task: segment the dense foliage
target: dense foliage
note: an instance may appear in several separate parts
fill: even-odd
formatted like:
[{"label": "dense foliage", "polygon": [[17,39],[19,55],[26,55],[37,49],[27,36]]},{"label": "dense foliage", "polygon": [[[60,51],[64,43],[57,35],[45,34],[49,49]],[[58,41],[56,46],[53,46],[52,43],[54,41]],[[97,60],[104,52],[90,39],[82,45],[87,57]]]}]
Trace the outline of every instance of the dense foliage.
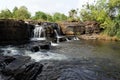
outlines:
[{"label": "dense foliage", "polygon": [[99,22],[100,23],[102,24],[100,25],[102,29],[103,27],[104,31],[103,33],[110,36],[115,36],[120,37],[120,0],[98,0],[96,3],[92,4],[88,4],[84,5],[84,7],[80,12],[80,16],[83,21],[90,20],[94,20]]},{"label": "dense foliage", "polygon": [[[97,1],[93,3],[95,4],[88,4],[88,3],[82,6],[84,7],[79,11],[79,9],[72,9],[69,11],[69,15],[67,16],[64,14],[57,12],[53,14],[50,14],[40,11],[35,12],[35,15],[33,16],[31,16],[31,14],[25,6],[21,6],[20,8],[16,7],[11,11],[9,9],[1,10],[0,13],[0,19],[12,19],[10,18],[16,19],[20,19],[25,20],[29,19],[43,21],[57,22],[60,21],[81,21],[79,20],[84,21],[96,21],[100,23],[101,24],[100,27],[104,29],[103,34],[105,34],[109,36],[116,36],[120,38],[120,0],[97,0]],[[77,15],[79,14],[80,16]]]}]

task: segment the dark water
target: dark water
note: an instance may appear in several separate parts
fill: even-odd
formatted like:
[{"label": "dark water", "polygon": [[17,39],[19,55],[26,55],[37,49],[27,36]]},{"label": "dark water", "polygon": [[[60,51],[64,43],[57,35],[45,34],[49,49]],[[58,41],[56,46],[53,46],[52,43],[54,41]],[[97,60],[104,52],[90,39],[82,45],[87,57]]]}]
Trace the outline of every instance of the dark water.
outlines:
[{"label": "dark water", "polygon": [[59,44],[58,49],[53,50],[53,52],[58,52],[56,53],[64,54],[73,58],[89,58],[87,57],[94,58],[101,58],[110,59],[110,60],[118,62],[120,65],[120,42],[103,41],[90,40],[84,41],[86,40],[75,40],[77,41],[64,42]]},{"label": "dark water", "polygon": [[[75,40],[77,41],[62,42],[60,43],[56,46],[50,47],[52,48],[48,51],[41,51],[33,53],[34,52],[24,50],[24,49],[16,47],[7,47],[5,48],[1,47],[2,50],[7,49],[9,53],[9,55],[14,55],[18,54],[23,53],[22,55],[25,55],[30,56],[35,60],[38,62],[42,63],[44,65],[42,73],[39,76],[38,74],[37,80],[120,80],[120,42],[103,41],[99,41],[89,40],[88,41],[82,40]],[[1,53],[8,54],[5,51]],[[11,52],[8,50],[12,50]]]},{"label": "dark water", "polygon": [[83,40],[77,40],[79,41],[75,41],[65,42],[59,43],[59,45],[52,48],[52,49],[50,52],[56,53],[67,56],[67,59],[60,60],[56,60],[42,61],[41,62],[46,65],[46,69],[45,67],[43,71],[39,76],[38,80],[40,79],[41,80],[120,80],[120,42],[102,41],[95,41],[91,40],[87,41]]}]

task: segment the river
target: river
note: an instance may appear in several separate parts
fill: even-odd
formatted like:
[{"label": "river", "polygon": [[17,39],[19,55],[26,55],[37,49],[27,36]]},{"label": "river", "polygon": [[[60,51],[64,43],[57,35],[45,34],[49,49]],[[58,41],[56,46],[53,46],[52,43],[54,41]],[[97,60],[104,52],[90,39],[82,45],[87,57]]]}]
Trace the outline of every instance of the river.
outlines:
[{"label": "river", "polygon": [[[120,80],[120,42],[105,41],[87,40],[72,40],[74,41],[61,42],[58,44],[54,44],[51,48],[50,50],[44,50],[36,52],[33,52],[25,50],[16,46],[7,46],[2,47],[1,45],[1,50],[5,50],[1,52],[3,53],[2,54],[8,55],[6,51],[7,50],[11,50],[11,52],[9,52],[9,55],[25,55],[29,56],[34,60],[43,64],[44,66],[42,73],[39,76],[38,74],[37,80]],[[22,53],[24,54],[21,54]]]}]

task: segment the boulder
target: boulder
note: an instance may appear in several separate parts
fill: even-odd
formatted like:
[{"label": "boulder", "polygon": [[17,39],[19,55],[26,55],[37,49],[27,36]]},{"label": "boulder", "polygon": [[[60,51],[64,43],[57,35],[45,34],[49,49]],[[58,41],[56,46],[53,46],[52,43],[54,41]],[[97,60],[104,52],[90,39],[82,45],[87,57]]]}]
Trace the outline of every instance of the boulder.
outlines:
[{"label": "boulder", "polygon": [[14,74],[16,70],[20,68],[21,66],[26,65],[24,64],[30,61],[30,57],[26,56],[14,56],[15,60],[13,60],[13,61],[4,67],[6,68],[2,70],[2,73],[5,75],[10,75]]},{"label": "boulder", "polygon": [[29,45],[28,50],[32,50],[30,51],[35,52],[42,50],[49,50],[51,47],[51,43],[46,41],[38,41],[36,42],[30,42],[32,43],[28,45],[28,47]]}]

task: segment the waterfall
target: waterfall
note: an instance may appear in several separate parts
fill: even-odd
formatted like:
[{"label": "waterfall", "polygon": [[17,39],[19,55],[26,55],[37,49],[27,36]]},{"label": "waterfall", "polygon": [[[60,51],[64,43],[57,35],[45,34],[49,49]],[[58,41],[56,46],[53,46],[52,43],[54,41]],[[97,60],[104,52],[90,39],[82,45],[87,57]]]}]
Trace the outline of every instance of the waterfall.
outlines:
[{"label": "waterfall", "polygon": [[63,38],[67,40],[65,41],[69,41],[67,37],[66,36],[62,36],[58,34],[57,30],[54,30],[56,36],[55,36],[57,40],[57,43],[59,43],[61,38]]},{"label": "waterfall", "polygon": [[46,40],[46,37],[44,28],[42,26],[36,25],[35,29],[34,30],[34,35],[32,39],[30,40],[34,41],[41,40]]},{"label": "waterfall", "polygon": [[40,38],[43,31],[43,28],[41,27],[36,27],[34,30],[34,38]]},{"label": "waterfall", "polygon": [[54,30],[56,37],[59,37],[57,30]]}]

